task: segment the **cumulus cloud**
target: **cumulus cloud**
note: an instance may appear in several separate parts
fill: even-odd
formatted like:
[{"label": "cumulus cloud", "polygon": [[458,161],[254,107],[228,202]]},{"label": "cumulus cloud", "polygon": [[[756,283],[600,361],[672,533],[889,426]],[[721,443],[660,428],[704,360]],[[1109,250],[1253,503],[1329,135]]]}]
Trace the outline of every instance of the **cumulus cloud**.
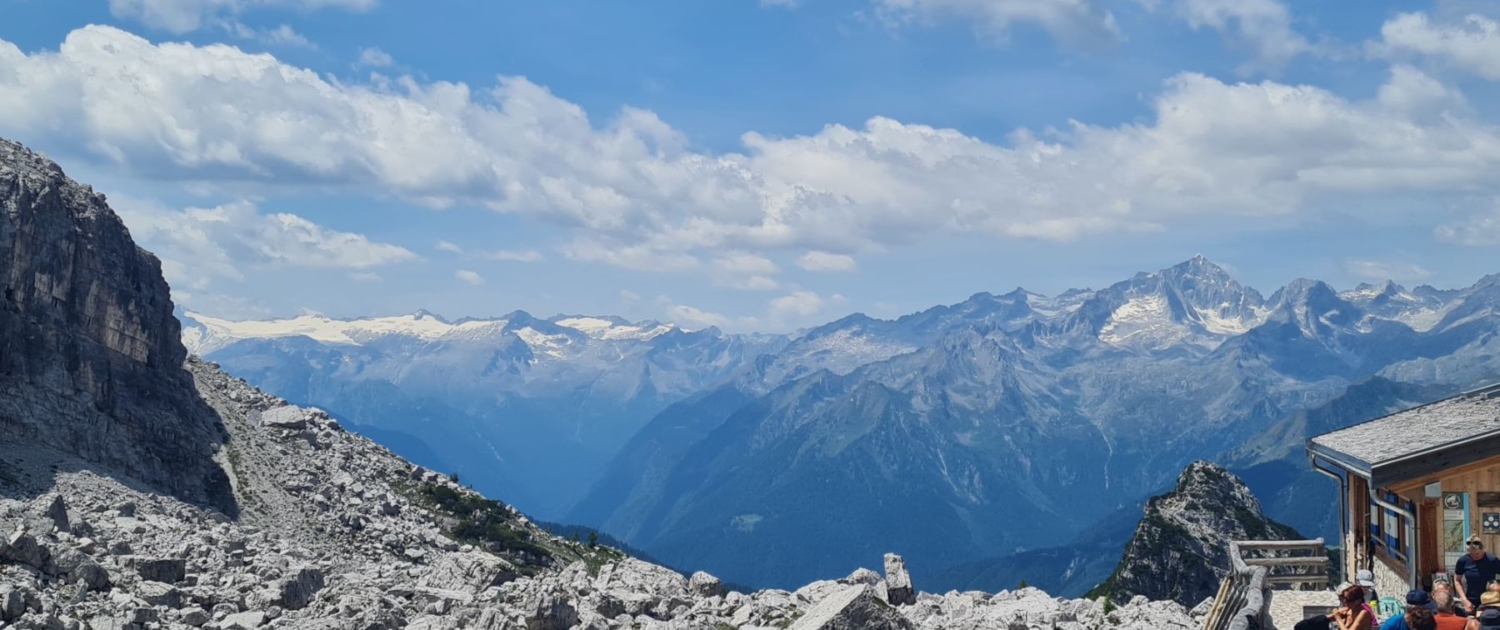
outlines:
[{"label": "cumulus cloud", "polygon": [[1279,70],[1296,57],[1312,51],[1313,46],[1293,29],[1291,14],[1287,7],[1277,0],[1183,0],[1178,6],[1181,15],[1193,29],[1209,28],[1218,32],[1234,44],[1247,50],[1253,58],[1241,68],[1242,72]]},{"label": "cumulus cloud", "polygon": [[1413,264],[1366,260],[1346,260],[1344,267],[1350,273],[1361,278],[1374,281],[1394,280],[1399,281],[1409,281],[1422,280],[1432,276],[1432,272],[1419,265]]},{"label": "cumulus cloud", "polygon": [[439,240],[436,246],[436,248],[440,251],[456,254],[463,254],[464,252],[462,247],[454,243],[444,240]]},{"label": "cumulus cloud", "polygon": [[895,24],[943,19],[957,19],[972,23],[978,35],[993,41],[1005,41],[1017,24],[1029,24],[1041,28],[1054,38],[1073,45],[1092,45],[1120,40],[1121,36],[1113,15],[1092,0],[870,0],[874,6],[876,15],[889,23]]},{"label": "cumulus cloud", "polygon": [[479,286],[483,285],[485,281],[483,277],[475,271],[469,270],[457,270],[454,275],[458,279],[472,286]]},{"label": "cumulus cloud", "polygon": [[1442,242],[1468,246],[1490,246],[1500,244],[1500,201],[1495,201],[1488,210],[1474,213],[1458,221],[1442,225],[1435,229],[1435,237]]},{"label": "cumulus cloud", "polygon": [[689,329],[713,327],[724,328],[730,325],[731,321],[727,316],[717,313],[703,310],[695,307],[673,303],[668,305],[666,310],[669,321]]},{"label": "cumulus cloud", "polygon": [[417,259],[416,254],[399,246],[371,241],[363,235],[333,230],[289,213],[260,214],[254,204],[242,201],[209,208],[170,209],[151,202],[116,196],[111,202],[137,241],[161,257],[168,282],[187,291],[204,291],[216,280],[243,281],[245,269],[272,267],[362,270]]},{"label": "cumulus cloud", "polygon": [[808,271],[827,272],[848,272],[855,271],[857,267],[856,261],[850,256],[819,251],[810,251],[797,260],[797,265]]},{"label": "cumulus cloud", "polygon": [[1410,67],[1399,67],[1377,99],[1351,100],[1316,87],[1273,82],[1228,83],[1198,74],[1179,74],[1164,85],[1141,120],[1109,127],[1074,121],[1062,129],[1017,130],[1004,142],[989,142],[951,130],[877,117],[856,128],[832,124],[812,134],[781,137],[746,132],[741,152],[714,154],[695,151],[683,135],[649,111],[628,108],[599,125],[578,106],[521,77],[507,77],[490,87],[377,76],[369,83],[331,82],[316,73],[225,46],[157,45],[110,27],[91,26],[72,32],[57,52],[26,53],[6,42],[0,49],[0,134],[46,138],[52,147],[94,154],[140,176],[263,187],[312,186],[394,195],[432,205],[473,202],[503,212],[532,214],[571,230],[561,256],[640,270],[679,271],[700,268],[725,252],[820,251],[856,252],[909,243],[932,233],[981,231],[1005,237],[1067,241],[1091,234],[1168,229],[1179,222],[1209,217],[1286,215],[1315,209],[1329,197],[1378,199],[1389,192],[1499,194],[1500,130],[1457,106],[1446,116],[1422,112],[1412,95],[1435,80]]},{"label": "cumulus cloud", "polygon": [[110,11],[116,18],[137,20],[150,27],[180,34],[196,30],[204,26],[228,19],[252,9],[271,6],[286,7],[303,10],[313,10],[332,7],[356,11],[369,10],[377,4],[376,0],[109,0]]},{"label": "cumulus cloud", "polygon": [[394,60],[392,56],[378,48],[361,48],[360,55],[359,65],[363,67],[382,68],[388,67],[394,65]]},{"label": "cumulus cloud", "polygon": [[825,298],[814,291],[799,290],[770,300],[767,312],[769,321],[775,326],[780,327],[794,326],[800,322],[804,323],[824,313],[825,309],[829,306],[846,302],[845,298],[837,293]]},{"label": "cumulus cloud", "polygon": [[1457,23],[1436,23],[1425,13],[1401,13],[1383,24],[1381,31],[1382,41],[1370,45],[1372,52],[1379,56],[1416,55],[1431,57],[1491,80],[1500,80],[1500,21],[1472,13]]}]

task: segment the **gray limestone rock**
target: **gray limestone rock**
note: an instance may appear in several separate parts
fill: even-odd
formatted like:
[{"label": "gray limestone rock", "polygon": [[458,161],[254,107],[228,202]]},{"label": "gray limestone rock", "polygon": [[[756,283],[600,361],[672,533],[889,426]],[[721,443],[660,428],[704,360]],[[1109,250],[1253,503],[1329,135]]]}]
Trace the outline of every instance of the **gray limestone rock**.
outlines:
[{"label": "gray limestone rock", "polygon": [[901,556],[887,552],[884,557],[886,592],[886,600],[893,605],[910,605],[916,602],[915,593],[909,573]]},{"label": "gray limestone rock", "polygon": [[870,587],[862,585],[853,585],[826,598],[793,624],[790,630],[910,630],[914,627],[906,618],[876,597]]},{"label": "gray limestone rock", "polygon": [[288,609],[300,609],[305,607],[310,603],[317,592],[324,588],[325,582],[324,574],[321,569],[305,567],[296,571],[292,577],[283,580],[279,588],[279,596],[276,601],[278,605]]},{"label": "gray limestone rock", "polygon": [[58,165],[14,142],[0,139],[0,338],[6,343],[0,364],[0,435],[68,453],[119,470],[187,499],[209,501],[235,510],[226,473],[211,459],[224,434],[222,425],[194,394],[188,377],[180,368],[185,356],[169,292],[158,259],[134,245],[127,230],[99,193],[68,178]]},{"label": "gray limestone rock", "polygon": [[726,590],[721,580],[714,576],[702,571],[699,571],[692,574],[689,580],[689,590],[696,596],[705,598],[725,595]]},{"label": "gray limestone rock", "polygon": [[182,581],[186,575],[185,560],[180,558],[136,558],[134,561],[137,574],[144,580],[173,584]]}]

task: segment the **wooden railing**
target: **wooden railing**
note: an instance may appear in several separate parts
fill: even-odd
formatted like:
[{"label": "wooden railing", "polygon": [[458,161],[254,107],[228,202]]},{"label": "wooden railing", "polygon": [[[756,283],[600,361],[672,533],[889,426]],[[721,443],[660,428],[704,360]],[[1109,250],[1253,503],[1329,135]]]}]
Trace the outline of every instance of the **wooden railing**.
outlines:
[{"label": "wooden railing", "polygon": [[1289,541],[1235,541],[1228,544],[1231,566],[1229,575],[1224,578],[1204,626],[1204,630],[1257,630],[1264,627],[1270,593],[1274,586],[1300,586],[1311,585],[1317,588],[1327,588],[1328,574],[1328,556],[1322,538],[1313,540]]},{"label": "wooden railing", "polygon": [[[1281,541],[1236,541],[1229,543],[1229,554],[1236,572],[1252,566],[1262,566],[1268,569],[1266,583],[1268,587],[1285,586],[1311,586],[1318,590],[1328,588],[1328,568],[1329,560],[1324,540],[1320,538],[1311,540]],[[1255,554],[1248,557],[1246,551]]]}]

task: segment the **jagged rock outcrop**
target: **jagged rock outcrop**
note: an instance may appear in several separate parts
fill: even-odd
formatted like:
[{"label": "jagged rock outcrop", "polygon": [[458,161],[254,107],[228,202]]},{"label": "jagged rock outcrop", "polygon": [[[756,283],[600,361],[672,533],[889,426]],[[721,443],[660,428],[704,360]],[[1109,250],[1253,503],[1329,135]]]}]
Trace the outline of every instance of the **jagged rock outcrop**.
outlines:
[{"label": "jagged rock outcrop", "polygon": [[[66,179],[54,165],[12,143],[0,143],[0,264],[7,293],[0,314],[0,520],[0,625],[9,630],[130,630],[203,628],[207,630],[512,630],[584,630],[761,628],[975,630],[1018,627],[1067,629],[1187,629],[1196,621],[1178,604],[1137,600],[1109,613],[1100,601],[1054,599],[1034,589],[999,593],[915,594],[915,604],[894,607],[881,576],[864,568],[837,582],[818,582],[797,591],[729,592],[709,574],[682,575],[610,549],[552,537],[513,508],[461,486],[452,478],[413,465],[343,427],[327,414],[271,396],[195,357],[186,359],[176,341],[165,286],[155,261],[135,247],[101,197]],[[903,564],[887,562],[888,582],[909,587]]]},{"label": "jagged rock outcrop", "polygon": [[193,501],[207,501],[228,512],[235,509],[226,476],[210,459],[223,437],[223,425],[191,395],[191,383],[181,368],[185,355],[168,288],[155,257],[136,246],[118,217],[107,207],[104,196],[69,179],[58,165],[14,142],[0,139],[0,442],[32,442],[105,464]]},{"label": "jagged rock outcrop", "polygon": [[1302,538],[1294,529],[1264,517],[1259,502],[1240,479],[1222,468],[1199,460],[1189,465],[1180,476],[1174,490],[1150,500],[1117,568],[1108,580],[1090,595],[1107,595],[1117,601],[1143,596],[1152,600],[1171,600],[1191,607],[1214,596],[1230,565],[1226,543],[1236,540],[1289,540]]},{"label": "jagged rock outcrop", "polygon": [[888,553],[884,557],[886,600],[893,605],[907,605],[915,603],[915,591],[912,585],[911,577],[901,556]]}]

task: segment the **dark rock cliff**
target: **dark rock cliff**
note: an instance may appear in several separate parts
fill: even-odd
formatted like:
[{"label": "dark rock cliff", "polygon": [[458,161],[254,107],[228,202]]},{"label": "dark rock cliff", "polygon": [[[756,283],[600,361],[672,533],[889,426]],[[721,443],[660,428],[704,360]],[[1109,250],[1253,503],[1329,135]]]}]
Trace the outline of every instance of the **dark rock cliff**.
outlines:
[{"label": "dark rock cliff", "polygon": [[1090,595],[1107,595],[1116,601],[1126,601],[1139,594],[1153,600],[1173,600],[1190,607],[1214,596],[1230,565],[1227,543],[1236,540],[1294,540],[1303,538],[1294,529],[1264,517],[1259,502],[1239,478],[1213,464],[1198,460],[1186,468],[1172,491],[1151,499],[1113,574]]},{"label": "dark rock cliff", "polygon": [[223,424],[199,399],[182,365],[186,355],[159,260],[135,245],[119,217],[106,205],[104,196],[69,179],[56,164],[14,142],[0,139],[0,340],[0,439],[13,443],[31,443],[75,454],[181,497],[233,512],[233,500],[227,476],[212,458],[224,438]]}]

